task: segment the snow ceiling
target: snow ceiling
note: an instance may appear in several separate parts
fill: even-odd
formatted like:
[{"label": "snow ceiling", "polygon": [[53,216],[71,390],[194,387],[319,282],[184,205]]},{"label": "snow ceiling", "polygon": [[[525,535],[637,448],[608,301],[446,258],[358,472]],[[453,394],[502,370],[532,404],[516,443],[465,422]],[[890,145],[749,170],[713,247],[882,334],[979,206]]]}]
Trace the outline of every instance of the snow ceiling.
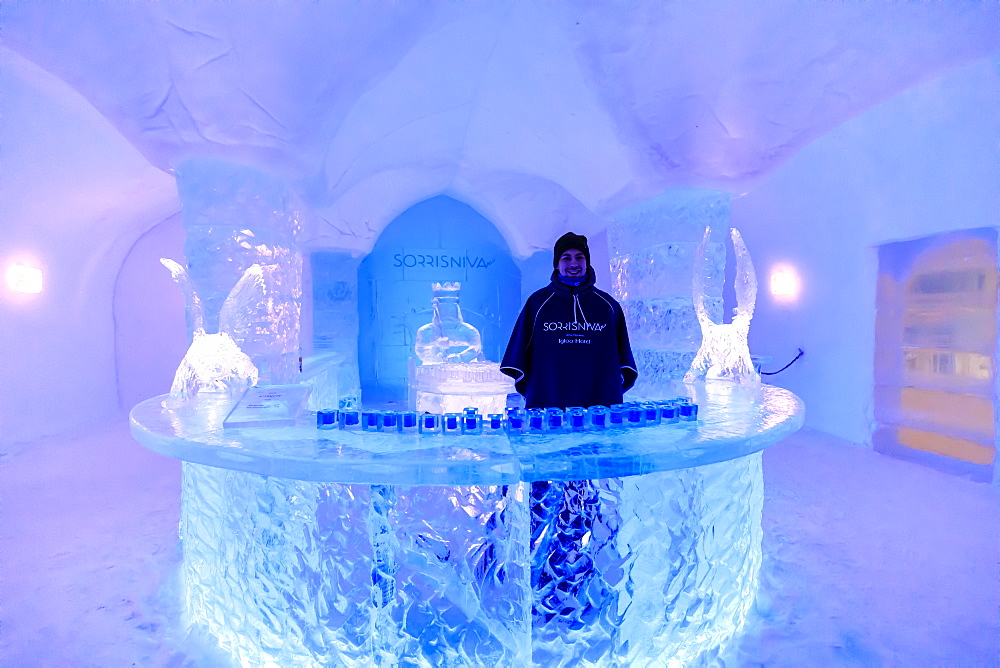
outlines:
[{"label": "snow ceiling", "polygon": [[3,48],[69,85],[154,167],[169,173],[189,158],[210,157],[254,165],[286,179],[302,202],[310,238],[345,247],[367,238],[412,204],[444,192],[468,203],[495,221],[520,255],[544,246],[570,222],[581,231],[599,230],[613,213],[677,186],[698,186],[741,192],[829,129],[914,85],[1000,50],[997,4],[973,2],[462,2],[108,2],[12,0],[3,3]]}]

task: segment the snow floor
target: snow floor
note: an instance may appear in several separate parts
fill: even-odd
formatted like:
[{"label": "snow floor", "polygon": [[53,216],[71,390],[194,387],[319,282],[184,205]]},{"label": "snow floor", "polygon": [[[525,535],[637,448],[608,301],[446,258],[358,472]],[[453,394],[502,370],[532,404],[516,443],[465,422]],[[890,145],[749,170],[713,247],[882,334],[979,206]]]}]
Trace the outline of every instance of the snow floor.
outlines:
[{"label": "snow floor", "polygon": [[[744,636],[721,663],[732,666],[1000,666],[1000,489],[895,460],[816,432],[803,431],[765,451],[764,559],[760,593]],[[171,580],[178,559],[177,538],[180,463],[146,451],[131,439],[125,418],[78,437],[39,440],[0,457],[0,664],[5,667],[219,666],[223,659],[176,628],[176,607]]]}]

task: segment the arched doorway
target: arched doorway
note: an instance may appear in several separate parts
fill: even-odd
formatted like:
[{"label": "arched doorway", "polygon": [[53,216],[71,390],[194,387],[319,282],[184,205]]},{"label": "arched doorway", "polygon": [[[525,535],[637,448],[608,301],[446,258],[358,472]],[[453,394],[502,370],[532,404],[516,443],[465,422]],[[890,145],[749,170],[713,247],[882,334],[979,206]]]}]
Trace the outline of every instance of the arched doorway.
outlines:
[{"label": "arched doorway", "polygon": [[414,336],[417,329],[431,320],[431,283],[460,281],[462,310],[465,320],[480,330],[485,358],[498,362],[520,308],[521,274],[503,237],[492,223],[469,206],[447,196],[438,196],[416,204],[393,220],[381,234],[371,253],[362,260],[358,272],[359,337],[358,343],[359,367],[363,401],[368,406],[403,403],[406,397],[408,360],[413,354]]}]

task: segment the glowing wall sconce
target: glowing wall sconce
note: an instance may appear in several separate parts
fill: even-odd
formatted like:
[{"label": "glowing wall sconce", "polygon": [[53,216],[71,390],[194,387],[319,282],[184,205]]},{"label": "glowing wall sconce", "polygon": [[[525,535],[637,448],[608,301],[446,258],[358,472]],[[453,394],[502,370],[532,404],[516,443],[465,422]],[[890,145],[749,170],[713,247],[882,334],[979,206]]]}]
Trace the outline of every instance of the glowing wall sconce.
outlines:
[{"label": "glowing wall sconce", "polygon": [[770,278],[770,291],[772,295],[780,300],[794,300],[798,295],[800,287],[799,277],[792,267],[780,266],[773,269]]},{"label": "glowing wall sconce", "polygon": [[11,264],[6,271],[6,281],[9,288],[14,291],[25,293],[41,293],[43,285],[43,273],[41,269],[23,264]]}]

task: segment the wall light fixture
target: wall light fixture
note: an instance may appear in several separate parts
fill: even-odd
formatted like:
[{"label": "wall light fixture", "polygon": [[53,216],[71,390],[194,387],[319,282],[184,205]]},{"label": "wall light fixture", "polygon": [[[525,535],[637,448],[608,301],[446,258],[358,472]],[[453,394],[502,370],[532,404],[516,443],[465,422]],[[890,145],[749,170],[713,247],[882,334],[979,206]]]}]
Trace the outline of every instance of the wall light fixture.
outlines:
[{"label": "wall light fixture", "polygon": [[43,286],[43,273],[41,269],[27,265],[15,263],[9,266],[6,272],[6,281],[9,288],[14,291],[25,293],[41,293]]},{"label": "wall light fixture", "polygon": [[793,268],[785,266],[780,266],[773,269],[770,278],[770,291],[773,296],[782,300],[794,300],[798,295],[800,287],[799,277]]}]

